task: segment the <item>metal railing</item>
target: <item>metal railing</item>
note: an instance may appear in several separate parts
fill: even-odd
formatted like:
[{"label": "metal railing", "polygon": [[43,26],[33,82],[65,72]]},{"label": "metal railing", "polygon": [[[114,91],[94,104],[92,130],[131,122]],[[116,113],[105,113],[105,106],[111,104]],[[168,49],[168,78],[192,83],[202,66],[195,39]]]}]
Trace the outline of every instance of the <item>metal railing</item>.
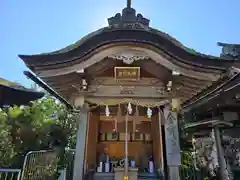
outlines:
[{"label": "metal railing", "polygon": [[66,180],[66,169],[61,170],[59,171],[60,175],[58,179],[59,180]]},{"label": "metal railing", "polygon": [[21,174],[21,170],[19,169],[0,169],[0,180],[20,180]]},{"label": "metal railing", "polygon": [[43,150],[39,151],[32,151],[28,152],[25,158],[22,171],[21,180],[45,180],[47,175],[52,174],[54,173],[54,169],[56,169],[57,163],[57,154],[55,151],[49,150]]},{"label": "metal railing", "polygon": [[181,180],[204,180],[208,178],[208,173],[205,171],[201,170],[196,167],[196,164],[195,159],[193,155],[193,152],[189,151],[182,151],[181,154],[181,160],[182,162],[180,168],[180,176]]},{"label": "metal railing", "polygon": [[67,162],[65,169],[66,169],[66,179],[72,179],[73,177],[74,164],[75,154],[75,149],[71,149],[68,148],[66,149],[65,150],[66,163]]},{"label": "metal railing", "polygon": [[[56,152],[52,150],[42,150],[38,151],[31,151],[26,154],[24,161],[22,170],[20,169],[0,168],[0,180],[45,180],[47,175],[56,172],[50,172],[52,168],[52,170],[56,170],[58,157]],[[61,170],[59,179],[72,179],[73,173],[73,165],[75,154],[75,149],[66,149],[64,155],[66,159],[66,162],[64,170]]]}]

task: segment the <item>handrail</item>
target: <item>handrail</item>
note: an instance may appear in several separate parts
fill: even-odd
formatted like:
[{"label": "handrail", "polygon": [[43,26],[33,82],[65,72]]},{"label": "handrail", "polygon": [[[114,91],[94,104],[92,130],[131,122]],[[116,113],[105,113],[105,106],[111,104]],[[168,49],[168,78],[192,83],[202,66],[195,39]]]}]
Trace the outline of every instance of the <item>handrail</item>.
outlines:
[{"label": "handrail", "polygon": [[21,172],[21,169],[7,169],[3,168],[5,169],[0,168],[0,172]]},{"label": "handrail", "polygon": [[23,166],[22,168],[21,179],[22,180],[24,179],[25,172],[27,163],[27,160],[30,154],[36,153],[40,153],[53,152],[53,150],[41,150],[37,151],[29,151],[25,156]]},{"label": "handrail", "polygon": [[[0,168],[0,179],[3,177],[6,179],[13,180],[20,180],[21,176],[21,169],[12,169]],[[2,174],[3,174],[5,175],[2,176]]]}]

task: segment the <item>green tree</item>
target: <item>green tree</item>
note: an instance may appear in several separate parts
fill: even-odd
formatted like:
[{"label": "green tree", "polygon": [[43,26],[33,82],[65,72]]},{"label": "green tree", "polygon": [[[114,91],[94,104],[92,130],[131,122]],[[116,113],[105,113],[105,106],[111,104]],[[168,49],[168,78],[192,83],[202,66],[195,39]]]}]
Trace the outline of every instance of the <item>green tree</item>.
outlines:
[{"label": "green tree", "polygon": [[0,137],[2,140],[0,144],[1,149],[0,154],[0,167],[6,166],[10,166],[16,168],[21,168],[25,156],[27,152],[35,150],[43,150],[52,149],[55,145],[63,149],[67,147],[73,148],[75,144],[76,126],[76,116],[67,110],[65,106],[57,101],[56,99],[50,96],[47,96],[43,98],[32,103],[32,106],[21,107],[15,106],[8,109],[0,112]]},{"label": "green tree", "polygon": [[0,163],[1,167],[7,167],[11,165],[12,158],[15,156],[14,148],[13,146],[11,137],[10,132],[10,128],[7,124],[7,114],[3,111],[1,109],[0,114],[0,140],[1,138],[0,145]]}]

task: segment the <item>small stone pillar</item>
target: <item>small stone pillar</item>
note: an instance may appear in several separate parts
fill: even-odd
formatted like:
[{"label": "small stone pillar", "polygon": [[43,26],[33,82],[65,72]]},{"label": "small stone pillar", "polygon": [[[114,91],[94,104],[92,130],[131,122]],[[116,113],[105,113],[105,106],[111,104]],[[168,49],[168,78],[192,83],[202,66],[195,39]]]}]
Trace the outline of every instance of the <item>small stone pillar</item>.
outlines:
[{"label": "small stone pillar", "polygon": [[[227,165],[225,157],[225,155],[222,145],[222,141],[220,133],[219,126],[221,123],[217,124],[213,127],[213,128],[215,140],[216,144],[218,160],[219,165],[220,169],[220,176],[221,180],[231,180],[230,176],[229,175],[230,172],[228,172]],[[229,127],[231,125],[230,123]]]},{"label": "small stone pillar", "polygon": [[88,104],[83,104],[83,105],[80,109],[78,122],[78,126],[76,146],[76,150],[75,154],[74,165],[73,180],[83,180],[84,170],[85,151],[86,144],[86,140],[88,124],[88,115],[89,109]]},{"label": "small stone pillar", "polygon": [[218,159],[219,164],[220,168],[221,179],[223,180],[227,180],[227,174],[226,165],[223,149],[221,144],[221,140],[220,131],[218,126],[214,126],[216,127],[213,127],[215,140],[216,144]]},{"label": "small stone pillar", "polygon": [[179,168],[181,164],[181,157],[180,150],[179,137],[178,124],[177,113],[172,111],[171,106],[166,106],[164,109],[164,116],[165,120],[164,124],[165,128],[165,139],[166,151],[168,170],[169,180],[180,180]]}]

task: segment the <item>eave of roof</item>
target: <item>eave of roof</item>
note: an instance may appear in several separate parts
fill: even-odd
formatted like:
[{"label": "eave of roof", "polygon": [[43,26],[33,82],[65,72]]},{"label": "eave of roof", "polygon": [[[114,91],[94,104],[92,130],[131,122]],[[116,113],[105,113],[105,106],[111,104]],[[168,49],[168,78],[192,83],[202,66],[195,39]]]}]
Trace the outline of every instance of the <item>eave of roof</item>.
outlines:
[{"label": "eave of roof", "polygon": [[0,106],[5,105],[26,105],[31,101],[33,101],[41,98],[45,95],[44,94],[43,92],[38,92],[31,89],[28,89],[19,84],[14,82],[8,81],[2,78],[0,78]]},{"label": "eave of roof", "polygon": [[74,110],[72,109],[74,109],[72,105],[64,98],[56,92],[50,87],[43,82],[39,79],[32,73],[28,71],[24,71],[24,75],[25,75],[34,82],[40,86],[44,89],[50,94],[55,97],[60,101],[66,105],[68,109]]},{"label": "eave of roof", "polygon": [[[71,104],[63,97],[59,94],[46,84],[40,79],[32,73],[28,71],[24,71],[24,75],[26,76],[34,82],[44,89],[50,94],[56,98],[61,102],[66,105],[67,108],[71,111],[75,112],[79,112],[79,110],[77,109]],[[96,108],[95,104],[92,104],[88,102],[85,103],[88,103],[90,105],[90,109],[92,109]]]},{"label": "eave of roof", "polygon": [[225,43],[220,42],[216,43],[220,46],[224,46],[222,47],[226,46],[229,46],[240,47],[240,44],[235,44]]},{"label": "eave of roof", "polygon": [[199,128],[201,127],[206,128],[206,126],[214,127],[216,124],[220,124],[224,126],[232,126],[232,123],[224,121],[222,121],[218,119],[211,119],[209,120],[205,120],[198,122],[189,123],[185,124],[183,128],[186,129],[190,128],[194,128],[198,127]]},{"label": "eave of roof", "polygon": [[45,66],[57,64],[72,63],[77,59],[81,59],[95,49],[99,47],[110,43],[117,42],[131,42],[138,43],[149,44],[160,49],[165,53],[170,55],[174,58],[184,62],[206,67],[206,68],[210,66],[220,69],[224,68],[235,61],[233,60],[229,60],[218,57],[209,56],[196,53],[191,53],[179,43],[177,43],[169,38],[169,36],[164,35],[158,31],[151,28],[149,31],[145,30],[138,30],[116,29],[107,27],[93,33],[79,41],[75,44],[61,50],[46,54],[32,55],[19,55],[19,56],[31,70],[35,66]]},{"label": "eave of roof", "polygon": [[238,69],[232,68],[227,72],[226,74],[217,81],[214,83],[209,87],[202,91],[191,99],[187,101],[182,105],[183,108],[183,112],[187,112],[200,107],[206,104],[206,103],[210,103],[213,104],[213,102],[219,102],[223,97],[226,98],[227,98],[226,93],[233,95],[237,92],[235,91],[238,90],[240,85],[239,81],[240,79],[240,72]]},{"label": "eave of roof", "polygon": [[23,87],[21,84],[14,82],[9,81],[0,77],[0,85],[9,86],[14,86],[17,87],[15,86]]}]

